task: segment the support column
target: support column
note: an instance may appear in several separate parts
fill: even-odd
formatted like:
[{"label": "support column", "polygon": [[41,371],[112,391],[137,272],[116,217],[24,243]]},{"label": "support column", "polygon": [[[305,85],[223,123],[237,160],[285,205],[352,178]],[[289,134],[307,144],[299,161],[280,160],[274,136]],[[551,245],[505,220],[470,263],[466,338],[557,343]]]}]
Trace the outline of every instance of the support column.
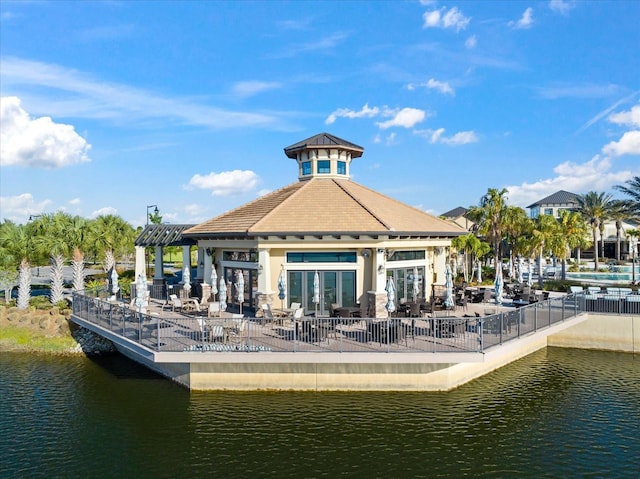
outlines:
[{"label": "support column", "polygon": [[139,275],[143,275],[143,277],[146,277],[145,251],[145,248],[141,246],[135,246],[135,278],[138,278]]},{"label": "support column", "polygon": [[211,284],[211,275],[213,268],[213,251],[210,256],[206,251],[206,247],[205,249],[204,260],[203,283]]},{"label": "support column", "polygon": [[163,263],[163,250],[161,246],[156,246],[155,249],[154,275],[153,277],[155,285],[156,280],[164,280]]},{"label": "support column", "polygon": [[197,261],[196,279],[203,281],[201,282],[207,282],[205,281],[204,272],[204,256],[207,256],[206,255],[203,248],[201,247],[197,247],[197,256],[196,263]]},{"label": "support column", "polygon": [[260,309],[262,304],[273,304],[275,294],[272,287],[272,283],[270,263],[271,263],[270,256],[270,249],[258,249],[258,277],[257,296],[256,313]]},{"label": "support column", "polygon": [[373,286],[375,293],[385,293],[386,281],[386,266],[385,249],[381,248],[377,248],[376,251],[375,260],[373,266],[374,269],[373,276],[375,278]]}]

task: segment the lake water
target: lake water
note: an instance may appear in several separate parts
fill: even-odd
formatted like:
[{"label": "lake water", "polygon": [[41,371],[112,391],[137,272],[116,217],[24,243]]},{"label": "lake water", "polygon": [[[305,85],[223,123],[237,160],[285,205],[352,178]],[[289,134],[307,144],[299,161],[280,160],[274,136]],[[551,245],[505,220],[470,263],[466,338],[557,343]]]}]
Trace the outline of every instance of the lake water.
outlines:
[{"label": "lake water", "polygon": [[378,393],[220,392],[192,393],[117,355],[99,359],[69,358],[0,353],[0,477],[58,478],[63,477],[112,478],[288,478],[345,477],[364,478],[513,477],[548,478],[569,477],[636,478],[640,469],[640,355],[547,348],[448,393]]}]

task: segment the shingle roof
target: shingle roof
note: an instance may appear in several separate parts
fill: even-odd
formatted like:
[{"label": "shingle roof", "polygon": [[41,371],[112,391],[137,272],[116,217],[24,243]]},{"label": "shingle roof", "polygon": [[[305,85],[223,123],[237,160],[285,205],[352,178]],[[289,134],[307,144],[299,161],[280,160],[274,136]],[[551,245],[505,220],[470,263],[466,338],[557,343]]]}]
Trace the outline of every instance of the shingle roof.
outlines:
[{"label": "shingle roof", "polygon": [[229,235],[243,235],[252,236],[294,234],[383,234],[406,235],[456,236],[466,233],[462,228],[420,210],[407,205],[347,179],[315,178],[289,185],[187,230],[183,234],[198,237]]},{"label": "shingle roof", "polygon": [[335,136],[328,133],[321,133],[296,143],[284,149],[285,154],[290,158],[296,159],[296,155],[299,151],[315,147],[341,147],[350,150],[352,158],[357,158],[362,156],[364,148]]},{"label": "shingle roof", "polygon": [[540,200],[526,207],[531,208],[536,206],[545,205],[577,204],[577,199],[578,195],[574,193],[569,192],[561,190]]},{"label": "shingle roof", "polygon": [[457,207],[455,208],[442,214],[439,216],[444,217],[449,219],[453,218],[457,218],[465,215],[468,211],[468,209],[463,207]]},{"label": "shingle roof", "polygon": [[188,238],[183,238],[182,232],[196,225],[190,224],[151,224],[146,226],[140,235],[136,239],[134,243],[137,246],[168,246],[191,245],[195,244],[195,240]]}]

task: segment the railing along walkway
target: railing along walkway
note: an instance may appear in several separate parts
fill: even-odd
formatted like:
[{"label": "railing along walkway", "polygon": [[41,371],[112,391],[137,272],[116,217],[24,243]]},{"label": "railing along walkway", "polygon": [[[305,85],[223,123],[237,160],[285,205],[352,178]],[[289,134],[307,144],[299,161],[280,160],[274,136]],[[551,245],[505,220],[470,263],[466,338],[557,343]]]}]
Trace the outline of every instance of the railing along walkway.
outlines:
[{"label": "railing along walkway", "polygon": [[[301,322],[286,318],[269,323],[263,318],[216,318],[167,312],[141,313],[126,304],[73,293],[73,316],[86,321],[157,352],[213,351],[344,352],[414,353],[419,352],[445,353],[450,352],[483,352],[490,348],[525,336],[564,321],[584,311],[596,311],[584,294],[572,294],[481,317],[385,318],[324,318],[306,317]],[[627,302],[622,306],[612,303],[610,298],[605,298],[603,303],[596,302],[598,309],[611,309],[606,312],[623,314],[629,310]]]}]

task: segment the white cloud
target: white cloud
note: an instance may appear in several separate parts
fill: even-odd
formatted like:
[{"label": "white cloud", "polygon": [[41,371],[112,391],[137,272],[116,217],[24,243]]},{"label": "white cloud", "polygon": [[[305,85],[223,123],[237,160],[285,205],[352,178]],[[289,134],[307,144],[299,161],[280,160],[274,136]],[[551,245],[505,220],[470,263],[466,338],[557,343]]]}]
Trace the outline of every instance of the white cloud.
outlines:
[{"label": "white cloud", "polygon": [[21,106],[20,98],[15,97],[1,97],[0,102],[0,164],[5,166],[12,165],[41,168],[59,168],[89,161],[88,152],[91,147],[86,140],[76,133],[73,126],[55,122],[49,117],[32,118]]},{"label": "white cloud", "polygon": [[77,205],[81,204],[81,200],[79,198],[75,198],[71,200],[70,199],[69,204],[73,205]]},{"label": "white cloud", "polygon": [[258,191],[257,194],[258,197],[261,197],[272,192],[274,190],[270,189],[262,189]]},{"label": "white cloud", "polygon": [[259,178],[255,172],[248,170],[234,170],[220,173],[211,172],[207,175],[196,174],[190,179],[189,184],[184,188],[189,189],[197,188],[200,189],[211,190],[212,196],[227,196],[241,194],[251,190],[257,185]]},{"label": "white cloud", "polygon": [[512,21],[508,25],[516,29],[527,29],[531,27],[534,23],[533,16],[533,9],[529,6],[524,12],[521,18],[516,22]]},{"label": "white cloud", "polygon": [[407,89],[412,91],[419,87],[423,87],[429,89],[434,89],[444,94],[455,95],[455,92],[451,86],[446,82],[442,82],[431,78],[425,83],[421,83],[415,84],[411,83],[407,85]]},{"label": "white cloud", "polygon": [[113,215],[117,215],[118,210],[116,208],[112,207],[104,207],[99,209],[92,212],[89,216],[91,218],[95,218],[99,216]]},{"label": "white cloud", "polygon": [[425,111],[413,108],[403,108],[395,114],[393,118],[384,122],[377,122],[376,125],[383,130],[391,127],[399,127],[410,128],[424,120],[426,116]]},{"label": "white cloud", "polygon": [[625,132],[619,141],[613,141],[603,147],[602,152],[606,155],[615,157],[627,154],[632,155],[640,155],[640,130],[631,131]]},{"label": "white cloud", "polygon": [[454,146],[478,142],[479,140],[475,132],[473,131],[467,131],[459,132],[449,137],[444,137],[445,128],[440,128],[436,130],[416,130],[414,133],[427,138],[431,144],[440,143],[446,144]]},{"label": "white cloud", "polygon": [[508,186],[509,196],[509,203],[524,207],[559,190],[564,190],[579,194],[592,190],[601,191],[608,191],[615,185],[623,183],[634,176],[634,172],[626,171],[611,172],[612,162],[609,158],[597,155],[589,161],[582,164],[577,164],[573,162],[566,162],[559,165],[554,168],[555,177],[540,180],[534,183],[526,183],[516,186]]},{"label": "white cloud", "polygon": [[32,193],[24,193],[16,196],[0,196],[0,218],[3,220],[7,219],[17,223],[23,223],[27,221],[30,215],[36,215],[41,214],[46,211],[47,207],[51,205],[52,201],[47,199],[39,202],[35,201]]},{"label": "white cloud", "polygon": [[555,0],[549,0],[549,8],[553,11],[565,15],[569,13],[569,11],[575,7],[575,1]]},{"label": "white cloud", "polygon": [[276,89],[282,88],[284,86],[278,82],[250,81],[237,82],[233,87],[233,92],[240,97],[245,98],[271,90]]},{"label": "white cloud", "polygon": [[476,47],[477,45],[477,36],[475,35],[471,35],[465,42],[465,47],[468,49],[472,49]]},{"label": "white cloud", "polygon": [[366,103],[361,110],[357,111],[351,110],[347,108],[341,108],[336,110],[329,115],[325,121],[326,125],[333,124],[339,117],[355,119],[356,118],[366,118],[375,117],[380,114],[380,110],[378,107],[370,108]]},{"label": "white cloud", "polygon": [[[345,32],[337,32],[327,36],[326,36],[310,42],[289,45],[282,51],[271,56],[273,58],[284,58],[293,57],[303,53],[314,52],[322,52],[324,51],[333,52],[337,46],[345,40],[349,35]],[[307,37],[299,37],[302,38],[309,38]]]},{"label": "white cloud", "polygon": [[424,20],[423,28],[441,28],[445,29],[448,28],[455,29],[457,33],[458,31],[466,29],[471,19],[470,17],[465,17],[455,6],[447,11],[445,6],[440,9],[426,12],[422,15]]},{"label": "white cloud", "polygon": [[[135,123],[138,128],[141,124],[141,120],[152,119],[161,119],[165,124],[172,121],[182,124],[219,128],[274,126],[283,124],[275,114],[268,114],[226,110],[218,107],[206,105],[201,98],[196,100],[186,97],[167,97],[123,84],[104,82],[95,79],[88,74],[56,65],[10,57],[3,57],[0,78],[4,90],[29,92],[30,103],[38,105],[41,110],[53,116],[87,118],[113,119],[118,121]],[[41,97],[33,93],[34,90],[47,92]]]},{"label": "white cloud", "polygon": [[612,123],[633,127],[640,127],[640,105],[634,105],[630,111],[612,114],[608,117],[608,121]]}]

